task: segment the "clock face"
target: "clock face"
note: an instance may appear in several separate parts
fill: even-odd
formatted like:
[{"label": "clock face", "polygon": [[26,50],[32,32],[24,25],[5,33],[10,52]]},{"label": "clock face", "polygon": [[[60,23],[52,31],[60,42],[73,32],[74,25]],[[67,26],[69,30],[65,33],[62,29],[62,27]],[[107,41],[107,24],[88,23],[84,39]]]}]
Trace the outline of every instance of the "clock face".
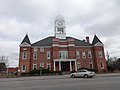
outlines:
[{"label": "clock face", "polygon": [[61,22],[60,20],[58,23],[59,26],[62,26],[63,24],[62,20]]}]

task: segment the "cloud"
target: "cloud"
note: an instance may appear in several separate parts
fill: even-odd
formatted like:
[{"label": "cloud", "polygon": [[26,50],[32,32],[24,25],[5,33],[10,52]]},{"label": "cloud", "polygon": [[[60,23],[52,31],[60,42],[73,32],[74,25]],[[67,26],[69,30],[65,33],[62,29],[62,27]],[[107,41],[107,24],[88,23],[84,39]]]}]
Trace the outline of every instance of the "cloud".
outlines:
[{"label": "cloud", "polygon": [[112,56],[116,56],[119,57],[119,47],[120,43],[119,42],[120,28],[119,24],[120,20],[120,1],[118,0],[0,0],[0,55],[4,55],[9,56],[10,60],[10,62],[14,63],[14,65],[10,64],[12,66],[17,66],[18,64],[19,50],[19,45],[24,37],[26,33],[28,33],[31,41],[32,43],[41,39],[48,36],[54,35],[54,22],[55,18],[59,13],[63,15],[65,19],[66,23],[66,31],[68,36],[72,36],[82,40],[87,36],[90,36],[90,40],[92,43],[94,33],[98,34],[97,35],[100,39],[105,45],[105,50],[109,51]]}]

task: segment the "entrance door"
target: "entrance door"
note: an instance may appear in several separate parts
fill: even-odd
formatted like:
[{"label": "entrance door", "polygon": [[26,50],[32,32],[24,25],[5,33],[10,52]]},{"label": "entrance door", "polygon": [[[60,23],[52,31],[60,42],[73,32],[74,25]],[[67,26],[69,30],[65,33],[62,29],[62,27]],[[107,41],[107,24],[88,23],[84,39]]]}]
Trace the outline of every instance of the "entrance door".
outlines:
[{"label": "entrance door", "polygon": [[69,62],[61,62],[61,70],[64,71],[69,71],[70,69]]}]

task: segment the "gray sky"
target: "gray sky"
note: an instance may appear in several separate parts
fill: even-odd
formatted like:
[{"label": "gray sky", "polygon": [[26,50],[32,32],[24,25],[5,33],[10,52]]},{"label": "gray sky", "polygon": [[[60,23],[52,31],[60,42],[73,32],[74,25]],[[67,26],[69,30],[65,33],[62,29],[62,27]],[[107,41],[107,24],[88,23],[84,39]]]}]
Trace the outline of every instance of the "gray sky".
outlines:
[{"label": "gray sky", "polygon": [[72,36],[82,40],[87,36],[91,37],[90,38],[91,43],[92,42],[94,34],[96,34],[104,44],[105,46],[105,54],[108,50],[111,57],[120,57],[120,41],[119,43],[120,37],[120,0],[0,0],[0,55],[4,55],[9,57],[9,60],[10,66],[14,66],[14,67],[18,65],[19,53],[19,45],[24,37],[26,33],[28,33],[31,41],[32,43],[39,40],[49,36],[54,35],[54,22],[55,18],[59,13],[63,15],[65,19],[66,23],[66,31],[68,36]]}]

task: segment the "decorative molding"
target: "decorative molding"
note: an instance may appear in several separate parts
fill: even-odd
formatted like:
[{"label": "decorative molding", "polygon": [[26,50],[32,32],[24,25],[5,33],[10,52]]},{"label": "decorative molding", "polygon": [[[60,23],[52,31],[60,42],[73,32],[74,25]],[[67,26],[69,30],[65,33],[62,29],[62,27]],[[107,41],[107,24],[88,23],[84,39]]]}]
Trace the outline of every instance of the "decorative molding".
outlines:
[{"label": "decorative molding", "polygon": [[25,42],[21,44],[20,43],[20,47],[31,47],[31,45]]},{"label": "decorative molding", "polygon": [[95,46],[105,46],[101,43],[99,42],[94,45]]}]

